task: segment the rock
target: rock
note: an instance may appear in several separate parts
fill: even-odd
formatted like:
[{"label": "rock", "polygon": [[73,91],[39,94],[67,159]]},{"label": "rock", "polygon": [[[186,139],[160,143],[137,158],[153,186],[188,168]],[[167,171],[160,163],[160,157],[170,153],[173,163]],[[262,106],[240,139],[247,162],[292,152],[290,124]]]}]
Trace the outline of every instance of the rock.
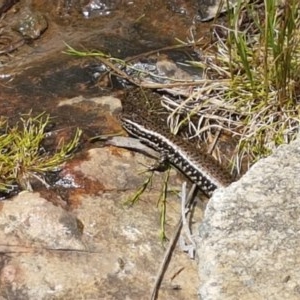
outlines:
[{"label": "rock", "polygon": [[45,17],[40,12],[31,10],[28,6],[22,10],[16,23],[17,24],[14,24],[13,28],[20,33],[23,37],[31,39],[36,39],[40,37],[43,32],[48,28],[48,23]]},{"label": "rock", "polygon": [[243,178],[226,189],[217,191],[213,196],[208,204],[203,223],[200,227],[200,240],[198,245],[199,269],[201,285],[199,290],[200,298],[205,300],[216,299],[292,299],[300,299],[300,275],[298,266],[300,265],[300,188],[299,184],[300,176],[300,138],[289,145],[282,146],[272,155],[256,163]]},{"label": "rock", "polygon": [[[81,155],[79,160],[68,161],[67,166],[64,170],[81,187],[71,190],[67,202],[73,205],[66,211],[48,201],[54,196],[50,193],[36,193],[24,192],[10,200],[0,202],[0,299],[73,299],[145,299],[149,297],[164,251],[159,238],[160,216],[157,206],[157,202],[161,194],[161,189],[164,178],[163,174],[155,174],[152,180],[152,187],[143,193],[139,202],[132,207],[125,206],[124,202],[131,198],[149,175],[141,171],[153,161],[140,154],[112,147],[89,149],[87,155]],[[187,255],[177,248],[166,273],[158,299],[196,299],[198,278],[196,261],[191,261]],[[180,204],[174,192],[168,196],[166,227],[167,236],[171,237],[180,214]],[[178,179],[174,169],[171,173],[172,181],[178,187]],[[192,215],[198,220],[202,219],[202,211],[198,209]],[[169,191],[174,191],[172,184]],[[58,195],[66,197],[64,193]]]},{"label": "rock", "polygon": [[87,18],[98,16],[104,16],[109,15],[112,11],[117,9],[122,3],[122,1],[118,0],[111,1],[91,0],[83,7],[82,11],[83,15]]},{"label": "rock", "polygon": [[65,211],[60,207],[55,206],[43,198],[42,199],[38,193],[22,192],[10,201],[3,202],[0,220],[0,240],[5,242],[0,245],[0,250],[4,243],[7,248],[10,245],[23,247],[28,246],[39,248],[73,250],[85,250],[85,246],[81,241],[81,234],[76,217]]},{"label": "rock", "polygon": [[[228,10],[228,3],[230,8],[237,3],[237,0],[229,0],[227,5],[227,1],[219,0],[199,0],[198,3],[199,10],[198,11],[198,19],[203,22],[208,21],[214,18],[218,14],[218,9],[220,13],[224,12]],[[220,10],[219,9],[219,7],[222,2],[222,7]]]}]

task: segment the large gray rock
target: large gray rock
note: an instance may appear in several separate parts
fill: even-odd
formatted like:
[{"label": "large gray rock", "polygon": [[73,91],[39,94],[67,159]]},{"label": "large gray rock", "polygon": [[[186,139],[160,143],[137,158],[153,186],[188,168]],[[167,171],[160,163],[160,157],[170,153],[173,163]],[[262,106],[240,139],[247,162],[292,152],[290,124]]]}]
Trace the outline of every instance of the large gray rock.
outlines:
[{"label": "large gray rock", "polygon": [[199,269],[201,285],[199,291],[200,299],[211,300],[242,299],[300,299],[300,184],[300,138],[289,145],[282,146],[271,156],[256,163],[243,178],[226,189],[217,191],[213,196],[207,207],[204,221],[200,227],[200,241],[198,245]]}]

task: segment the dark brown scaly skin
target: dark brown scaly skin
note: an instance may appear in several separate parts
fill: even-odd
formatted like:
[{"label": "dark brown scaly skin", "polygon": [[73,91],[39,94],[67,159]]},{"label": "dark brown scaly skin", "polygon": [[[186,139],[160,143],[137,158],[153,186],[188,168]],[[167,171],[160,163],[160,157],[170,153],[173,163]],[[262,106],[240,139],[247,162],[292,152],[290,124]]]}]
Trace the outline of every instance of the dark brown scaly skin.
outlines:
[{"label": "dark brown scaly skin", "polygon": [[195,148],[195,145],[179,136],[172,135],[166,128],[166,123],[163,127],[161,120],[156,115],[156,119],[151,116],[140,107],[136,111],[135,113],[131,102],[129,105],[123,104],[123,112],[120,116],[120,120],[124,129],[131,135],[137,138],[143,143],[157,151],[171,163],[182,172],[204,192],[207,196],[211,196],[214,190],[220,187],[228,186],[233,180],[230,174],[226,172],[218,162],[210,155],[201,152]]}]

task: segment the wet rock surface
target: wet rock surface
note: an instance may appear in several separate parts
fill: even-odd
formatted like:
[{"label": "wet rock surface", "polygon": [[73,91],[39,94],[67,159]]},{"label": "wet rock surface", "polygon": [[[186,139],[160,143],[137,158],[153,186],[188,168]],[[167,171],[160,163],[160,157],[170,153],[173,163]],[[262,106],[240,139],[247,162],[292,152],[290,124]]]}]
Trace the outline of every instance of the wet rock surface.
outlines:
[{"label": "wet rock surface", "polygon": [[[84,17],[85,5],[79,1],[59,1],[53,2],[37,0],[30,2],[30,6],[26,1],[17,3],[4,14],[0,24],[2,32],[0,39],[1,44],[0,52],[5,54],[13,52],[13,57],[2,56],[2,76],[11,77],[28,67],[32,67],[36,62],[40,63],[52,55],[57,59],[61,59],[59,52],[65,50],[65,42],[74,47],[80,46],[89,49],[98,49],[122,58],[173,44],[176,37],[185,41],[191,26],[195,27],[192,17],[176,13],[169,7],[165,1],[151,0],[151,4],[146,1],[100,1],[89,14],[97,14],[92,17]],[[29,23],[31,30],[25,35],[35,37],[35,39],[27,39],[13,29],[15,22],[22,20],[22,14],[29,10],[26,19],[38,21],[27,23],[22,28],[26,28]],[[109,9],[109,15],[99,15],[97,8],[101,3]],[[198,24],[196,29],[204,32],[209,27]],[[38,20],[42,20],[33,16],[43,16],[43,22]],[[91,0],[87,5],[93,6]],[[42,33],[39,37],[36,32]]]},{"label": "wet rock surface", "polygon": [[242,179],[225,190],[218,190],[211,199],[206,209],[204,221],[200,227],[200,239],[198,247],[200,285],[199,294],[201,299],[299,299],[299,285],[300,279],[298,270],[295,266],[299,265],[300,233],[299,223],[300,215],[299,205],[300,199],[299,181],[300,167],[300,138],[287,146],[281,146],[273,155],[256,163]]}]

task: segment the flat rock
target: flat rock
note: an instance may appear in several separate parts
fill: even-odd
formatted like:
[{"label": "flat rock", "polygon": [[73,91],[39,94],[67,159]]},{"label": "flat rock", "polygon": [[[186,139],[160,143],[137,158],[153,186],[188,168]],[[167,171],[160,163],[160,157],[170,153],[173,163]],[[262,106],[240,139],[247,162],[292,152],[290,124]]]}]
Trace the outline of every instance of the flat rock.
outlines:
[{"label": "flat rock", "polygon": [[[68,161],[63,172],[78,187],[70,193],[68,201],[72,204],[68,211],[51,203],[51,193],[23,192],[9,200],[0,203],[0,300],[12,299],[21,300],[41,299],[45,300],[56,299],[72,300],[83,299],[149,299],[160,263],[165,255],[159,236],[160,226],[160,215],[157,202],[161,194],[163,174],[155,174],[152,183],[152,188],[145,191],[136,205],[132,207],[125,206],[124,202],[135,194],[137,190],[150,174],[140,171],[153,162],[143,155],[112,147],[105,147],[91,150],[79,160]],[[196,261],[192,259],[178,247],[175,251],[162,285],[158,299],[196,299],[198,280]],[[171,237],[180,215],[180,203],[171,185],[168,200],[166,222],[166,236]],[[173,170],[171,176],[178,187],[178,178]],[[200,221],[202,215],[200,209],[193,217]]]},{"label": "flat rock", "polygon": [[210,200],[205,215],[204,221],[200,227],[200,238],[198,246],[199,268],[201,283],[199,290],[200,299],[210,300],[219,299],[225,300],[230,299],[300,299],[300,275],[299,271],[300,259],[300,188],[299,184],[300,176],[300,138],[289,145],[279,147],[274,154],[256,163],[243,178],[226,189],[217,191]]}]

